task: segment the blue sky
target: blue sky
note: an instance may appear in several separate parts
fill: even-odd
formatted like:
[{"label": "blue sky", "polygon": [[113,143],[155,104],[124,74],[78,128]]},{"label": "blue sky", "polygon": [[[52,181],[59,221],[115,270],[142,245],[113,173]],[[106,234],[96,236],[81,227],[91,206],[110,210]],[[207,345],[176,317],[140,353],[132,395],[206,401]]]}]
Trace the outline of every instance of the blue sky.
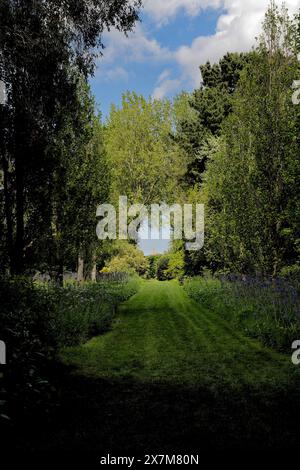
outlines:
[{"label": "blue sky", "polygon": [[[92,91],[96,98],[96,101],[104,116],[108,115],[111,103],[120,104],[122,93],[134,90],[138,93],[147,96],[151,96],[158,85],[159,78],[165,72],[171,80],[178,81],[181,74],[180,65],[170,57],[163,57],[161,61],[156,56],[155,60],[151,60],[151,54],[145,54],[145,60],[141,59],[131,60],[128,55],[116,57],[113,61],[106,61],[105,54],[110,52],[110,44],[109,37],[107,34],[107,47],[104,51],[104,57],[98,61],[98,66],[95,77],[91,81]],[[191,44],[194,38],[200,35],[206,36],[214,33],[219,13],[211,8],[194,17],[190,17],[186,14],[179,14],[166,25],[157,25],[150,15],[142,13],[142,22],[139,26],[149,40],[155,40],[163,48],[174,51],[184,44]],[[187,76],[180,84],[175,81],[174,88],[163,95],[171,97],[182,89],[192,90],[196,84]]]},{"label": "blue sky", "polygon": [[[260,34],[262,20],[270,0],[144,0],[144,8],[141,16],[142,22],[137,25],[134,32],[127,38],[122,34],[114,30],[104,35],[105,48],[103,57],[99,59],[95,76],[91,81],[91,86],[97,102],[104,116],[108,115],[111,103],[120,104],[122,93],[134,90],[138,93],[156,98],[171,97],[183,90],[189,91],[199,86],[200,78],[199,65],[209,60],[213,62],[219,60],[227,51],[248,51],[255,43],[255,37]],[[287,0],[286,3],[292,15],[300,9],[300,0]]]}]

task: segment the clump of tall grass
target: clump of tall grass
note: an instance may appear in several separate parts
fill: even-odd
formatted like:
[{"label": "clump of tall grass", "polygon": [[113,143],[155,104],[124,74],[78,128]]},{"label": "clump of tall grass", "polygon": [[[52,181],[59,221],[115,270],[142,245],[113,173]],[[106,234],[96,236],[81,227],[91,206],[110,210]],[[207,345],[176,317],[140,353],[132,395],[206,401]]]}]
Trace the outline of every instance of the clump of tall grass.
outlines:
[{"label": "clump of tall grass", "polygon": [[186,280],[183,286],[190,296],[208,308],[212,308],[250,336],[258,339],[266,345],[283,352],[290,352],[292,342],[300,337],[300,297],[297,287],[285,279],[262,278],[257,276],[244,276],[231,274],[212,278],[195,278]]}]

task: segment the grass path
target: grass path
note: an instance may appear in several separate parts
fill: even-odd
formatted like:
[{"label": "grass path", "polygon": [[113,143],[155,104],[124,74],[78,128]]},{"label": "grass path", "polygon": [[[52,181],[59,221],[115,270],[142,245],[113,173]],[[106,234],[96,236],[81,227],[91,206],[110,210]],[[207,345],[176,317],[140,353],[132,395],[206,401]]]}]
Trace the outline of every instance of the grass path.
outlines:
[{"label": "grass path", "polygon": [[14,439],[22,450],[26,444],[34,454],[44,451],[47,456],[65,451],[72,460],[81,454],[95,463],[100,455],[128,455],[193,453],[201,455],[208,450],[300,448],[300,396],[299,368],[292,365],[290,358],[274,353],[235,330],[217,314],[204,308],[190,299],[177,282],[144,282],[140,291],[121,306],[111,331],[76,348],[69,348],[61,352],[62,365],[58,365],[54,375],[59,396],[59,404],[49,417],[49,423],[38,416],[31,420],[31,434],[26,425]]},{"label": "grass path", "polygon": [[149,281],[144,283],[140,291],[133,297],[122,305],[111,331],[104,335],[96,337],[80,347],[66,349],[63,353],[63,359],[66,364],[75,366],[78,373],[87,376],[100,378],[129,378],[145,382],[162,382],[210,387],[231,387],[237,389],[250,386],[259,389],[265,386],[287,387],[289,382],[294,380],[298,370],[292,366],[290,359],[265,348],[259,342],[249,339],[235,329],[219,315],[204,308],[188,297],[182,287],[175,281],[167,282]]}]

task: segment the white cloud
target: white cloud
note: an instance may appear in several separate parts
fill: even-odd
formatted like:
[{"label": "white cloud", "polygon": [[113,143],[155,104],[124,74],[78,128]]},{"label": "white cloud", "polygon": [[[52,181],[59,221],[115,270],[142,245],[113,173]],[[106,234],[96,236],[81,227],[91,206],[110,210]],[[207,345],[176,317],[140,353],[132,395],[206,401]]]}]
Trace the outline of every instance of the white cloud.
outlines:
[{"label": "white cloud", "polygon": [[[250,50],[255,43],[255,37],[259,35],[261,31],[261,26],[265,12],[269,4],[269,0],[223,0],[223,6],[226,12],[219,17],[215,34],[210,36],[200,36],[194,39],[190,46],[181,46],[175,53],[176,60],[180,66],[186,78],[192,82],[194,86],[198,86],[200,81],[200,76],[199,65],[209,60],[213,62],[218,60],[227,52],[242,52]],[[291,14],[298,12],[300,7],[300,0],[287,0],[286,4]]]},{"label": "white cloud", "polygon": [[209,7],[216,8],[222,7],[223,0],[144,0],[144,9],[154,20],[160,24],[165,24],[172,18],[176,16],[180,10],[184,11],[188,15],[192,17],[196,16],[203,10]]},{"label": "white cloud", "polygon": [[[99,62],[99,68],[97,74],[105,79],[127,79],[129,64],[146,62],[153,65],[163,64],[166,68],[158,78],[153,93],[154,98],[161,98],[182,88],[199,86],[201,80],[199,66],[209,60],[213,62],[217,61],[227,52],[241,52],[250,50],[255,43],[255,37],[259,35],[265,12],[270,2],[269,0],[145,0],[145,9],[147,14],[152,16],[158,23],[166,22],[181,11],[191,16],[195,16],[205,8],[220,8],[222,12],[218,19],[215,33],[209,36],[197,36],[191,44],[186,44],[173,51],[163,46],[145,30],[143,25],[137,24],[135,30],[128,37],[116,30],[111,30],[104,38],[105,48],[104,55]],[[300,0],[285,0],[291,14],[298,12],[300,7]],[[178,76],[171,78],[170,68],[174,66],[179,67]],[[281,0],[276,2],[281,5]]]},{"label": "white cloud", "polygon": [[171,73],[172,72],[168,69],[165,69],[160,75],[158,78],[157,83],[161,83],[162,82],[168,78],[170,77]]},{"label": "white cloud", "polygon": [[117,67],[109,69],[106,72],[105,70],[104,76],[105,80],[111,81],[114,80],[123,80],[127,81],[129,77],[129,73],[122,67],[118,66]]},{"label": "white cloud", "polygon": [[162,78],[161,77],[163,76],[160,76],[157,82],[157,85],[154,90],[152,95],[154,99],[161,99],[165,97],[170,93],[177,91],[181,84],[181,81],[178,79],[171,79],[170,80],[169,75]]},{"label": "white cloud", "polygon": [[154,61],[166,61],[172,58],[172,53],[168,48],[162,47],[156,39],[149,38],[142,26],[143,25],[137,24],[134,31],[126,36],[122,33],[114,29],[111,30],[104,38],[105,47],[103,56],[101,59],[101,63],[105,63],[112,62],[116,60],[125,60],[128,62],[143,62],[150,59]]},{"label": "white cloud", "polygon": [[109,33],[105,34],[104,39],[105,48],[103,52],[103,56],[99,58],[95,75],[95,79],[110,80],[128,80],[130,75],[128,71],[128,64],[137,63],[148,62],[152,64],[159,63],[166,63],[174,59],[174,53],[167,48],[161,46],[157,40],[149,37],[140,24],[137,24],[135,30],[127,36],[113,28]]}]

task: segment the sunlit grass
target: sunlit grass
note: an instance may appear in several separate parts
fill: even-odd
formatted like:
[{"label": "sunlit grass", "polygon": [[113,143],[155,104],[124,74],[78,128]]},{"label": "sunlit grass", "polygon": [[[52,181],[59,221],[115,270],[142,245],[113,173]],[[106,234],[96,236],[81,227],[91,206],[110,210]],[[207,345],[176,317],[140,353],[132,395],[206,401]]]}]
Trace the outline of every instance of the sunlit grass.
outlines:
[{"label": "sunlit grass", "polygon": [[165,382],[189,385],[202,385],[213,389],[227,386],[236,388],[247,387],[261,388],[270,385],[277,387],[284,387],[296,378],[298,371],[291,363],[290,357],[282,355],[264,347],[258,341],[248,338],[217,313],[193,301],[176,281],[166,282],[149,281],[144,283],[140,291],[121,306],[112,330],[108,333],[94,338],[82,346],[63,349],[61,356],[66,364],[75,366],[78,373],[89,376],[108,378],[128,378],[146,382]]}]

